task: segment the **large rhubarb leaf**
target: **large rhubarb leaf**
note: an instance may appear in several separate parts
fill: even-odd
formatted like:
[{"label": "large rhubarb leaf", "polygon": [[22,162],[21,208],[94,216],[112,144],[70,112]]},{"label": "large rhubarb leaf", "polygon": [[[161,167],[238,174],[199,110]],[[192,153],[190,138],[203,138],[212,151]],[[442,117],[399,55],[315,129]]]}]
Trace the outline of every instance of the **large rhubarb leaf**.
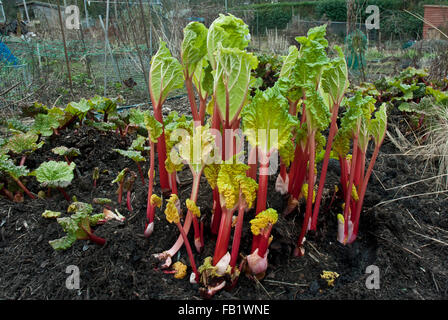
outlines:
[{"label": "large rhubarb leaf", "polygon": [[332,61],[329,67],[323,71],[321,82],[322,89],[330,96],[331,100],[331,104],[330,108],[332,108],[332,105],[340,105],[343,99],[345,93],[349,85],[347,64],[342,50],[339,46],[335,46],[335,48],[338,53],[338,57]]},{"label": "large rhubarb leaf", "polygon": [[274,151],[282,150],[282,152],[293,151],[290,144],[292,137],[292,130],[297,124],[297,120],[288,113],[288,102],[281,94],[277,87],[275,86],[264,91],[258,91],[252,101],[243,111],[242,117],[243,125],[243,131],[252,147],[258,147],[266,156]]},{"label": "large rhubarb leaf", "polygon": [[207,55],[207,36],[208,30],[202,23],[196,22],[190,22],[184,29],[184,38],[181,47],[181,51],[182,63],[184,67],[185,73],[187,75],[190,77],[194,74],[197,69],[197,67],[202,61],[203,57]]},{"label": "large rhubarb leaf", "polygon": [[23,133],[17,134],[11,137],[5,147],[9,151],[11,151],[16,154],[21,154],[25,152],[31,152],[43,146],[44,142],[36,143],[38,139],[38,135],[32,132]]},{"label": "large rhubarb leaf", "polygon": [[73,161],[69,166],[66,162],[49,161],[41,164],[34,172],[36,179],[40,182],[43,187],[49,187],[54,188],[61,187],[63,188],[69,185],[72,181],[74,177],[73,171],[76,165]]},{"label": "large rhubarb leaf", "polygon": [[241,110],[247,102],[247,97],[248,91],[251,81],[251,71],[257,67],[258,61],[255,56],[239,49],[233,48],[229,49],[218,45],[216,56],[216,69],[214,72],[214,100],[217,104],[221,119],[228,121],[228,125],[234,122],[238,117]]},{"label": "large rhubarb leaf", "polygon": [[170,52],[165,42],[161,41],[159,50],[157,52],[153,57],[151,61],[150,76],[150,92],[154,104],[154,108],[160,107],[165,101],[169,93],[176,89],[182,88],[184,83],[183,69],[182,66],[176,58],[172,57]]},{"label": "large rhubarb leaf", "polygon": [[244,21],[230,14],[228,16],[222,14],[210,25],[207,37],[207,42],[208,58],[214,71],[217,68],[216,55],[219,45],[226,48],[234,48],[242,50],[246,48],[250,41],[249,27],[244,22]]},{"label": "large rhubarb leaf", "polygon": [[145,157],[143,157],[139,151],[131,150],[113,149],[113,151],[117,152],[121,155],[125,157],[129,158],[136,162],[140,162],[145,161]]}]

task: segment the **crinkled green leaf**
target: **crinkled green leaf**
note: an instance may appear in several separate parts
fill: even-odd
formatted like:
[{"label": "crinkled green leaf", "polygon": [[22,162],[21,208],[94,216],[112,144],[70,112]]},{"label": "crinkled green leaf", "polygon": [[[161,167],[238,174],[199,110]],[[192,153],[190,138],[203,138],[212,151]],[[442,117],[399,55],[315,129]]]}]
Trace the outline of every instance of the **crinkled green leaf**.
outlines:
[{"label": "crinkled green leaf", "polygon": [[81,153],[79,149],[75,148],[68,148],[64,146],[58,146],[60,147],[56,147],[51,150],[52,152],[61,156],[74,157],[81,155]]},{"label": "crinkled green leaf", "polygon": [[151,116],[151,114],[149,110],[145,110],[143,111],[139,108],[134,108],[130,110],[129,115],[129,123],[132,124],[143,127],[145,127],[145,116]]},{"label": "crinkled green leaf", "polygon": [[67,235],[58,239],[52,240],[49,241],[49,243],[53,248],[55,250],[65,250],[69,248],[75,243],[77,239],[75,234],[70,233],[70,234]]},{"label": "crinkled green leaf", "polygon": [[249,208],[251,207],[256,198],[256,192],[258,188],[258,184],[252,179],[246,176],[246,171],[250,168],[246,165],[237,163],[238,164],[222,164],[219,168],[216,184],[223,201],[222,205],[229,209],[234,208],[240,200],[240,189]]},{"label": "crinkled green leaf", "polygon": [[24,166],[16,166],[13,161],[14,160],[10,159],[8,155],[0,155],[0,172],[5,172],[9,174],[12,178],[18,179],[23,176],[25,176],[29,174],[29,170]]},{"label": "crinkled green leaf", "polygon": [[239,49],[233,48],[225,48],[219,45],[216,54],[216,69],[214,72],[214,98],[218,108],[221,118],[231,123],[237,119],[241,110],[247,102],[247,98],[249,87],[251,80],[251,71],[257,67],[258,62],[255,56]]},{"label": "crinkled green leaf", "polygon": [[296,46],[290,46],[289,49],[288,55],[285,57],[279,77],[282,78],[282,77],[289,78],[296,63],[299,55],[299,52]]},{"label": "crinkled green leaf", "polygon": [[151,61],[150,76],[150,91],[154,104],[154,108],[162,105],[170,92],[176,89],[182,88],[184,83],[183,71],[182,66],[176,58],[172,57],[170,52],[165,43],[166,42],[160,41],[160,47],[156,54],[153,57]]},{"label": "crinkled green leaf", "polygon": [[152,142],[157,143],[157,139],[162,135],[163,131],[163,125],[152,116],[145,114],[144,120],[145,126],[148,131],[149,138],[150,138]]},{"label": "crinkled green leaf", "polygon": [[145,146],[147,139],[147,138],[141,135],[137,135],[137,136],[133,141],[130,147],[129,146],[129,150],[133,150],[142,151],[149,150],[149,147]]},{"label": "crinkled green leaf", "polygon": [[54,188],[59,187],[63,188],[69,185],[72,181],[74,177],[73,171],[76,165],[73,161],[69,166],[66,162],[56,161],[49,161],[41,164],[35,171],[36,178],[38,182],[40,182],[43,187],[49,187]]},{"label": "crinkled green leaf", "polygon": [[332,60],[330,66],[323,71],[321,82],[321,85],[324,92],[328,93],[331,99],[333,105],[340,105],[340,104],[349,85],[348,72],[347,64],[342,49],[338,46],[334,46],[339,55],[336,59]]},{"label": "crinkled green leaf", "polygon": [[193,129],[193,134],[184,136],[181,140],[176,146],[178,153],[179,158],[188,164],[193,171],[197,173],[201,172],[205,165],[211,160],[212,152],[215,148],[215,139],[210,130],[209,126],[198,126]]},{"label": "crinkled green leaf", "polygon": [[58,218],[62,213],[60,212],[48,210],[46,210],[42,213],[42,217],[47,218]]},{"label": "crinkled green leaf", "polygon": [[194,74],[197,69],[197,67],[202,61],[203,57],[207,55],[207,36],[208,30],[202,23],[198,22],[191,22],[183,29],[184,36],[183,41],[181,47],[181,51],[182,63],[186,72],[190,77]]},{"label": "crinkled green leaf", "polygon": [[6,119],[6,124],[8,128],[8,129],[13,130],[24,132],[26,132],[30,130],[31,126],[27,124],[24,123],[16,118],[9,118],[11,119]]},{"label": "crinkled green leaf", "polygon": [[306,120],[308,127],[308,132],[325,130],[328,126],[330,122],[331,115],[328,108],[319,92],[314,90],[313,91],[311,87],[307,92],[307,94],[305,102]]},{"label": "crinkled green leaf", "polygon": [[21,154],[25,152],[34,151],[40,148],[45,143],[42,141],[37,145],[38,135],[32,132],[28,132],[26,133],[22,133],[14,135],[10,138],[8,142],[5,146],[6,149],[16,154]]},{"label": "crinkled green leaf", "polygon": [[211,96],[213,92],[213,83],[214,81],[212,73],[212,69],[207,59],[203,58],[197,65],[196,70],[193,76],[193,82],[196,88],[198,93],[203,100],[209,95]]},{"label": "crinkled green leaf", "polygon": [[126,174],[129,170],[130,169],[126,168],[122,170],[121,170],[115,179],[111,182],[112,184],[115,183],[120,183],[122,181]]},{"label": "crinkled green leaf", "polygon": [[58,128],[60,126],[59,122],[58,117],[50,114],[40,114],[36,115],[35,120],[31,128],[31,131],[37,134],[41,134],[43,136],[50,136],[53,134],[53,130]]},{"label": "crinkled green leaf", "polygon": [[220,14],[218,18],[214,20],[212,24],[210,25],[207,37],[207,42],[208,58],[211,64],[213,70],[216,70],[217,66],[216,56],[215,55],[218,50],[218,46],[220,45],[225,48],[234,48],[242,50],[246,48],[250,41],[249,27],[245,24],[243,20],[232,15],[231,14],[227,15]]},{"label": "crinkled green leaf", "polygon": [[93,98],[88,101],[91,107],[92,108],[97,112],[104,114],[106,113],[110,115],[112,114],[116,114],[117,110],[118,103],[122,103],[123,101],[122,97],[111,98],[103,97],[97,95]]},{"label": "crinkled green leaf", "polygon": [[386,104],[383,103],[380,108],[376,113],[375,111],[375,118],[371,120],[369,130],[374,139],[376,144],[381,144],[384,139],[386,133],[387,127],[387,117]]},{"label": "crinkled green leaf", "polygon": [[76,116],[82,121],[87,113],[88,112],[92,109],[92,107],[89,102],[89,101],[83,98],[78,102],[70,102],[65,109],[65,112],[69,113],[75,116]]},{"label": "crinkled green leaf", "polygon": [[89,222],[90,226],[95,226],[99,223],[98,222],[105,219],[105,215],[102,213],[98,214],[95,214],[90,216],[89,218]]},{"label": "crinkled green leaf", "polygon": [[297,120],[289,114],[289,106],[287,101],[281,94],[277,87],[275,86],[264,91],[258,91],[249,105],[243,110],[242,119],[244,133],[252,147],[258,147],[266,154],[276,150],[281,150],[285,159],[291,158],[284,153],[289,152],[294,149],[289,145],[292,138],[292,130],[297,124]]},{"label": "crinkled green leaf", "polygon": [[145,159],[141,154],[139,151],[131,150],[125,150],[117,149],[113,149],[113,151],[117,152],[121,155],[129,158],[136,162],[146,161],[145,160]]}]

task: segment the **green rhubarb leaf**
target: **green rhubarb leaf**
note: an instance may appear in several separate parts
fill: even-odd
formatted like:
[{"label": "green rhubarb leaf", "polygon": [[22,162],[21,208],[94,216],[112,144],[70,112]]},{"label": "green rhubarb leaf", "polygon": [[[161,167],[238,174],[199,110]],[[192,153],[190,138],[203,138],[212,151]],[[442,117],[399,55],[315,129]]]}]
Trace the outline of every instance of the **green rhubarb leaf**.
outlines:
[{"label": "green rhubarb leaf", "polygon": [[42,217],[47,218],[56,218],[60,217],[61,213],[61,212],[52,211],[48,210],[46,210],[42,213]]},{"label": "green rhubarb leaf", "polygon": [[297,62],[298,56],[299,56],[299,52],[296,46],[290,46],[288,55],[285,57],[279,77],[282,78],[284,77],[287,78],[291,77],[291,73],[293,72],[294,67]]},{"label": "green rhubarb leaf", "polygon": [[117,109],[118,103],[122,103],[123,101],[122,97],[113,98],[113,99],[105,97],[101,97],[97,95],[93,98],[89,100],[88,101],[91,108],[97,112],[104,114],[113,115],[117,113]]},{"label": "green rhubarb leaf", "polygon": [[307,90],[307,94],[305,102],[306,120],[308,128],[308,133],[312,132],[313,130],[318,131],[325,130],[328,126],[330,122],[331,115],[328,108],[319,92],[310,88]]},{"label": "green rhubarb leaf", "polygon": [[207,95],[212,95],[213,91],[213,83],[214,81],[211,66],[206,58],[203,58],[197,65],[196,69],[193,76],[193,82],[196,88],[199,95],[202,99],[206,99]]},{"label": "green rhubarb leaf", "polygon": [[92,108],[88,100],[87,100],[83,98],[78,102],[70,102],[65,109],[65,112],[69,113],[75,116],[76,116],[82,121],[86,115]]},{"label": "green rhubarb leaf", "polygon": [[145,126],[148,132],[149,137],[153,143],[157,143],[158,138],[162,135],[163,131],[163,125],[152,116],[145,114],[144,120]]},{"label": "green rhubarb leaf", "polygon": [[130,150],[142,151],[149,150],[149,147],[145,146],[147,139],[147,138],[141,135],[137,135],[136,139],[134,139],[129,149]]},{"label": "green rhubarb leaf", "polygon": [[322,89],[330,96],[332,105],[330,107],[331,109],[333,105],[340,105],[345,93],[348,88],[349,84],[347,63],[342,50],[339,46],[335,46],[335,48],[338,53],[338,57],[332,61],[329,67],[323,71],[321,82]]},{"label": "green rhubarb leaf", "polygon": [[[255,200],[258,187],[258,184],[252,179],[246,176],[246,171],[250,168],[246,164],[223,164],[220,166],[218,176],[216,182],[218,189],[223,201],[222,205],[229,209],[234,208],[240,200],[245,200],[248,208],[252,207]],[[243,199],[240,199],[240,189],[242,194]]]},{"label": "green rhubarb leaf", "polygon": [[70,204],[67,210],[68,213],[78,213],[86,215],[88,215],[93,212],[93,208],[89,203],[79,202],[74,202]]},{"label": "green rhubarb leaf", "polygon": [[97,225],[100,221],[105,219],[105,215],[102,213],[98,214],[95,214],[90,216],[89,219],[89,225],[93,227]]},{"label": "green rhubarb leaf", "polygon": [[386,133],[387,127],[387,117],[386,104],[383,103],[380,108],[375,114],[375,118],[371,120],[369,129],[370,133],[373,137],[377,145],[381,144],[384,139]]},{"label": "green rhubarb leaf", "polygon": [[135,125],[142,127],[145,127],[145,117],[147,116],[151,116],[151,114],[149,110],[145,110],[143,111],[139,108],[134,108],[136,109],[131,109],[129,113],[129,123]]},{"label": "green rhubarb leaf", "polygon": [[56,147],[51,150],[54,153],[61,156],[73,157],[80,156],[81,154],[80,150],[76,148],[68,148],[64,146],[59,146],[61,147]]},{"label": "green rhubarb leaf", "polygon": [[130,169],[126,168],[122,170],[121,170],[115,179],[111,182],[112,184],[116,183],[120,183],[124,178],[126,174],[129,170]]},{"label": "green rhubarb leaf", "polygon": [[8,128],[8,129],[23,132],[27,132],[30,130],[31,126],[27,124],[26,124],[19,120],[15,118],[10,118],[12,119],[6,119],[6,124]]},{"label": "green rhubarb leaf", "polygon": [[327,56],[326,49],[328,46],[328,42],[325,38],[326,32],[326,25],[322,25],[309,30],[306,37],[297,37],[296,41],[300,44],[299,57],[292,73],[291,74],[295,86],[300,87],[311,85],[315,87],[319,84],[322,71],[329,63],[330,61]]},{"label": "green rhubarb leaf", "polygon": [[334,139],[333,146],[333,151],[339,156],[343,158],[349,153],[350,149],[350,145],[353,134],[361,124],[365,114],[363,106],[369,103],[370,98],[365,100],[362,94],[359,90],[354,97],[350,98],[347,102],[348,107],[345,112],[341,120],[341,124],[339,129]]},{"label": "green rhubarb leaf", "polygon": [[141,154],[139,151],[129,150],[113,149],[113,151],[117,152],[121,155],[129,158],[136,162],[140,162],[145,161],[145,159]]},{"label": "green rhubarb leaf", "polygon": [[207,38],[208,30],[202,23],[196,22],[191,22],[183,29],[184,37],[181,47],[181,54],[182,62],[185,71],[187,75],[191,77],[195,72],[197,70],[197,66],[202,63],[203,57],[207,55]]},{"label": "green rhubarb leaf", "polygon": [[71,184],[74,177],[73,171],[76,165],[73,161],[69,166],[66,162],[49,161],[43,163],[36,169],[34,173],[38,182],[40,182],[43,187],[57,188],[58,187],[64,188]]},{"label": "green rhubarb leaf", "polygon": [[41,148],[44,143],[43,141],[37,144],[38,135],[32,132],[28,132],[26,133],[22,133],[14,135],[10,138],[8,142],[5,146],[6,149],[16,154],[21,154],[25,152],[31,152]]},{"label": "green rhubarb leaf", "polygon": [[0,172],[5,172],[15,179],[18,179],[23,176],[27,176],[29,174],[29,170],[24,166],[16,166],[13,161],[13,160],[8,157],[10,156],[3,154],[5,155],[0,155]]},{"label": "green rhubarb leaf", "polygon": [[207,37],[207,42],[208,58],[211,64],[213,70],[217,70],[217,63],[215,55],[218,49],[219,45],[226,48],[234,48],[242,50],[246,48],[250,41],[249,27],[244,22],[242,19],[237,18],[231,14],[227,15],[220,14],[218,18],[214,20],[212,24],[210,25]]},{"label": "green rhubarb leaf", "polygon": [[258,61],[255,56],[239,49],[233,48],[225,48],[219,45],[216,54],[216,69],[214,72],[214,99],[218,107],[218,111],[222,119],[228,121],[229,124],[233,123],[238,117],[241,110],[247,103],[247,97],[249,88],[251,81],[251,71],[257,67]]},{"label": "green rhubarb leaf", "polygon": [[170,92],[176,89],[182,88],[184,83],[183,72],[182,66],[176,58],[172,57],[170,52],[165,43],[166,42],[160,41],[160,47],[156,54],[153,57],[151,61],[150,76],[150,92],[154,104],[154,108],[160,107],[164,102]]},{"label": "green rhubarb leaf", "polygon": [[[210,130],[208,126],[198,126],[193,129],[193,134],[184,136],[181,141],[176,145],[179,159],[185,162],[190,166],[191,170],[196,173],[200,173],[206,164],[210,163],[212,158],[212,154],[215,149],[215,139]],[[171,160],[176,164],[180,162]]]},{"label": "green rhubarb leaf", "polygon": [[31,131],[37,134],[41,134],[43,136],[50,136],[53,134],[53,130],[57,129],[60,125],[59,122],[58,117],[50,114],[40,114],[36,115],[35,120],[31,128]]},{"label": "green rhubarb leaf", "polygon": [[77,239],[75,234],[69,234],[65,236],[58,239],[53,240],[49,241],[49,243],[53,248],[55,250],[65,250],[69,248],[75,243]]},{"label": "green rhubarb leaf", "polygon": [[282,150],[283,155],[287,158],[289,157],[284,153],[292,150],[290,143],[292,136],[292,130],[297,124],[297,120],[288,113],[289,107],[287,100],[281,94],[277,87],[275,86],[263,91],[258,91],[249,105],[243,110],[242,119],[244,133],[252,147],[258,147],[266,155],[276,150]]},{"label": "green rhubarb leaf", "polygon": [[207,165],[204,168],[204,176],[206,177],[207,181],[212,189],[215,189],[217,186],[217,181],[221,165],[219,164],[212,163]]}]

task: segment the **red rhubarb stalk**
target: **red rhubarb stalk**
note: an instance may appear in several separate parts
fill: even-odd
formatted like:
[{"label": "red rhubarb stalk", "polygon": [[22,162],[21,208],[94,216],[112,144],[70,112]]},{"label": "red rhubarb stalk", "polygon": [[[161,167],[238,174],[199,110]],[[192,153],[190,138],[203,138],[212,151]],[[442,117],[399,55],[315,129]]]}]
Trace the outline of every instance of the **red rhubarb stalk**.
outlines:
[{"label": "red rhubarb stalk", "polygon": [[337,121],[339,105],[337,104],[333,106],[331,122],[330,130],[325,152],[324,161],[322,167],[321,172],[318,189],[316,196],[313,213],[313,216],[311,226],[311,230],[316,230],[317,222],[324,186],[325,184],[327,171],[330,158],[330,155],[333,143],[334,138],[338,129],[337,126]]}]

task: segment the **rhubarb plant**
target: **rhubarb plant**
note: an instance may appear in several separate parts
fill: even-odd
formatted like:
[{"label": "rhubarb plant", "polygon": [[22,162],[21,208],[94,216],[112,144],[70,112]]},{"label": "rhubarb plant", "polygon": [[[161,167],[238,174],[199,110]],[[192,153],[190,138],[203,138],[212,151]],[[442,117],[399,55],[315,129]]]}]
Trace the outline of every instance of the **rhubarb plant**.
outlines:
[{"label": "rhubarb plant", "polygon": [[[201,277],[201,282],[204,286],[201,290],[201,294],[207,297],[211,297],[213,295],[225,285],[229,287],[234,286],[241,272],[241,267],[237,267],[241,237],[243,228],[244,213],[253,207],[255,202],[258,186],[257,182],[246,175],[248,169],[248,165],[235,163],[237,164],[222,164],[218,166],[212,165],[207,172],[206,176],[209,182],[216,185],[218,189],[222,208],[221,220],[219,224],[219,230],[214,253],[213,260],[205,259],[204,264],[200,267]],[[236,211],[238,212],[233,239],[231,252],[228,251],[233,219]],[[209,170],[215,170],[214,174]]]},{"label": "rhubarb plant", "polygon": [[91,205],[79,202],[75,202],[70,205],[67,212],[72,214],[70,217],[57,218],[57,222],[61,225],[66,235],[58,239],[49,241],[49,244],[56,250],[65,250],[69,248],[78,240],[89,240],[99,245],[105,245],[106,240],[95,235],[92,230],[92,227],[96,226],[101,219],[105,219],[103,214],[90,215],[94,211]]},{"label": "rhubarb plant", "polygon": [[55,188],[59,190],[60,192],[69,203],[71,200],[64,189],[65,188],[70,185],[74,177],[74,173],[73,172],[76,166],[74,162],[69,165],[65,162],[49,161],[43,163],[32,173],[36,178],[42,187]]},{"label": "rhubarb plant", "polygon": [[142,156],[141,152],[133,150],[114,149],[112,150],[118,153],[122,156],[126,157],[132,160],[136,163],[140,177],[141,181],[142,181],[143,185],[145,185],[145,181],[142,169],[140,163],[146,161],[145,157]]},{"label": "rhubarb plant", "polygon": [[129,168],[124,168],[124,169],[120,171],[116,177],[111,183],[112,184],[116,183],[118,184],[117,195],[117,201],[119,205],[121,205],[125,179],[126,176],[129,171]]},{"label": "rhubarb plant", "polygon": [[118,114],[117,113],[117,107],[118,103],[122,103],[124,99],[120,96],[116,98],[109,98],[97,96],[95,96],[95,97],[89,100],[88,101],[90,105],[91,108],[97,112],[103,114],[103,122],[107,122],[109,116]]},{"label": "rhubarb plant", "polygon": [[72,148],[68,148],[64,146],[60,146],[60,147],[53,148],[51,151],[56,154],[62,156],[66,161],[68,165],[70,165],[74,157],[80,156],[81,154],[80,150],[76,148],[70,147]]},{"label": "rhubarb plant", "polygon": [[[201,79],[201,75],[198,73],[204,73],[203,64],[203,60],[207,53],[207,38],[208,30],[202,23],[196,22],[190,22],[184,29],[184,36],[181,48],[181,58],[186,87],[192,113],[194,121],[200,124],[204,123],[205,110],[206,104],[204,99],[200,100],[200,106],[198,110],[194,89],[194,85],[195,83],[200,98],[204,98],[203,93],[201,89],[200,82],[194,82],[195,79]],[[197,73],[196,78],[195,78],[195,73]]]},{"label": "rhubarb plant", "polygon": [[259,213],[255,218],[250,221],[251,225],[251,230],[254,236],[256,236],[260,238],[256,247],[252,254],[248,255],[247,258],[248,267],[253,276],[254,276],[258,279],[262,279],[264,276],[267,269],[268,263],[267,259],[268,251],[268,247],[272,240],[271,232],[273,225],[278,221],[278,215],[276,210],[269,208]]},{"label": "rhubarb plant", "polygon": [[[189,135],[185,135],[179,143],[175,147],[178,154],[171,154],[174,163],[184,162],[190,168],[193,178],[193,184],[188,206],[189,208],[185,220],[183,228],[187,235],[193,222],[194,227],[194,241],[197,252],[201,252],[204,245],[203,238],[203,226],[200,226],[197,215],[199,210],[195,210],[201,176],[205,166],[210,161],[214,147],[214,137],[207,126],[196,126],[193,131],[193,136]],[[171,257],[182,247],[184,240],[180,236],[171,249],[170,249],[154,256],[162,262],[163,269],[171,265]]]},{"label": "rhubarb plant", "polygon": [[166,218],[169,223],[175,223],[177,227],[181,234],[181,236],[185,244],[193,272],[190,278],[190,283],[197,283],[199,279],[199,274],[196,265],[193,253],[185,231],[180,222],[180,202],[176,194],[172,194],[167,203],[165,212]]},{"label": "rhubarb plant", "polygon": [[157,146],[160,182],[162,190],[164,193],[170,190],[168,176],[165,166],[166,156],[167,158],[166,149],[165,137],[163,125],[164,125],[162,111],[162,107],[168,96],[172,91],[183,87],[184,80],[182,66],[177,59],[173,58],[165,42],[161,41],[159,50],[157,52],[152,58],[149,79],[150,77],[150,84],[149,86],[151,99],[154,110],[154,116],[157,121],[162,124],[162,132],[158,139]]}]

